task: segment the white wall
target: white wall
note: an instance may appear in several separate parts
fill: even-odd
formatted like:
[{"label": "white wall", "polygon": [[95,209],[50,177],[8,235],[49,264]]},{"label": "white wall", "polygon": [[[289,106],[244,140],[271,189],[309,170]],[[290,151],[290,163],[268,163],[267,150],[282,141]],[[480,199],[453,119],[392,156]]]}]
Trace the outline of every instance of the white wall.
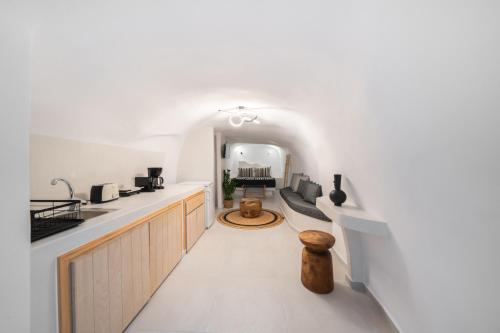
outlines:
[{"label": "white wall", "polygon": [[0,262],[2,266],[0,270],[0,332],[28,333],[30,329],[30,242],[29,206],[28,134],[29,127],[30,107],[30,36],[26,30],[16,25],[7,23],[0,12],[0,153],[1,157],[0,170],[0,181],[2,185],[0,192],[0,204],[2,215],[2,220],[0,224]]},{"label": "white wall", "polygon": [[216,205],[219,209],[223,209],[223,193],[222,187],[223,171],[223,167],[225,160],[222,156],[222,151],[223,143],[225,139],[224,135],[220,132],[216,132],[215,135],[216,140],[215,141],[215,156],[216,164],[215,173],[216,171],[215,180],[216,183],[214,187],[216,192]]},{"label": "white wall", "polygon": [[172,184],[176,183],[177,179],[177,171],[178,163],[180,148],[181,141],[179,136],[171,136],[162,138],[162,151],[164,151],[163,170],[162,174],[167,184]]},{"label": "white wall", "polygon": [[215,168],[214,137],[214,131],[213,127],[204,127],[194,129],[185,135],[182,141],[179,156],[177,174],[177,181],[180,182],[186,181],[207,180],[214,182]]},{"label": "white wall", "polygon": [[311,98],[311,107],[318,110],[316,128],[323,131],[324,143],[316,148],[322,184],[331,184],[334,172],[341,172],[346,178],[343,183],[350,199],[379,216],[389,224],[391,235],[385,238],[367,237],[363,239],[364,252],[368,259],[368,286],[404,332],[500,332],[500,291],[497,287],[500,276],[499,254],[500,176],[499,123],[500,51],[498,17],[500,10],[498,3],[482,1],[457,3],[433,2],[426,6],[420,2],[407,3],[358,1],[343,3],[337,1],[332,16],[331,42],[337,50],[330,59],[334,65],[328,73],[336,80],[318,79],[317,98]]},{"label": "white wall", "polygon": [[228,154],[225,160],[225,168],[231,170],[231,176],[236,177],[238,173],[239,162],[242,161],[249,163],[255,163],[266,166],[271,166],[271,176],[277,178],[284,178],[284,167],[286,154],[283,148],[275,145],[267,144],[237,143],[230,143],[228,146],[229,149]]},{"label": "white wall", "polygon": [[[292,170],[306,172],[323,185],[325,194],[331,189],[334,172],[345,174],[343,185],[350,199],[387,220],[391,231],[391,238],[366,238],[363,245],[369,258],[369,287],[405,332],[499,332],[498,313],[500,297],[496,284],[500,279],[496,255],[500,252],[498,215],[499,180],[498,131],[499,42],[499,3],[494,1],[446,1],[337,0],[298,2],[267,1],[265,10],[251,2],[216,2],[196,3],[196,10],[205,14],[195,16],[190,2],[167,3],[162,2],[100,6],[88,1],[71,7],[64,3],[47,6],[35,41],[33,107],[37,128],[46,133],[73,134],[78,137],[111,137],[120,143],[132,133],[177,133],[215,115],[217,109],[251,104],[288,106],[287,111],[259,110],[260,126],[237,128],[268,140],[287,140],[292,152]],[[203,177],[212,164],[205,163],[214,149],[196,152],[192,146],[182,153],[183,178]],[[74,127],[61,127],[54,119],[68,123],[80,120]],[[108,29],[110,16],[115,17],[114,29]],[[190,157],[199,164],[190,166]],[[259,17],[258,26],[253,19],[240,19]]]},{"label": "white wall", "polygon": [[147,167],[162,167],[167,159],[164,152],[157,152],[103,144],[91,143],[37,135],[30,135],[30,163],[31,197],[35,199],[59,199],[68,197],[68,189],[62,182],[53,187],[49,182],[55,177],[67,179],[72,185],[76,195],[84,199],[89,199],[91,185],[109,182],[114,182],[125,187],[134,185],[134,176],[147,176]]}]

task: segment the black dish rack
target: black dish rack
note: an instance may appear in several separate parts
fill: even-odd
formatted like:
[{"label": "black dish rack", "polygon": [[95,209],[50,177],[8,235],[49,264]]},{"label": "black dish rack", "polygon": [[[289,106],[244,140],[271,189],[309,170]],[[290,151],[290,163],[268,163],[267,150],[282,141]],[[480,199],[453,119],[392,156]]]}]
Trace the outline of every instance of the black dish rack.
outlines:
[{"label": "black dish rack", "polygon": [[30,203],[31,227],[31,242],[33,242],[68,229],[75,227],[85,221],[80,216],[80,212],[81,200],[31,200]]}]

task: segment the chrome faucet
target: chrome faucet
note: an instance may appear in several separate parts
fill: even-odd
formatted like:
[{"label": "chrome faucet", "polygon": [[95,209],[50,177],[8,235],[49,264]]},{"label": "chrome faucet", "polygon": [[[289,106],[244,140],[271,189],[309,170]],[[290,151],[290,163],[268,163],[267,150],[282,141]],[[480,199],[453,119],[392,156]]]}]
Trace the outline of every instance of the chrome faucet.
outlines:
[{"label": "chrome faucet", "polygon": [[67,185],[69,192],[71,201],[72,200],[74,199],[74,192],[72,187],[70,183],[66,180],[62,178],[55,178],[51,180],[51,185],[56,185],[59,181],[63,182]]},{"label": "chrome faucet", "polygon": [[[62,178],[55,178],[51,180],[51,185],[55,185],[60,181],[66,184],[68,188],[70,196],[70,200],[78,200],[82,203],[80,204],[86,205],[87,203],[87,201],[86,200],[75,197],[73,188],[72,187],[70,183],[66,180]],[[70,206],[69,210],[72,211],[76,210],[77,207],[76,204],[74,204]]]}]

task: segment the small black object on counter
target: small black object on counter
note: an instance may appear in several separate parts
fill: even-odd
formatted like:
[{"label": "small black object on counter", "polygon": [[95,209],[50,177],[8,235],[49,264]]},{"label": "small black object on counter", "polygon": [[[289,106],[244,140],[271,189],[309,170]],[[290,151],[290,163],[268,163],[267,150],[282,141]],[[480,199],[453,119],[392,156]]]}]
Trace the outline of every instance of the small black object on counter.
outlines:
[{"label": "small black object on counter", "polygon": [[342,202],[343,203],[346,201],[347,197],[345,192],[341,190],[341,174],[334,174],[334,190],[331,191],[329,195],[330,199],[335,205],[336,206],[342,206]]}]

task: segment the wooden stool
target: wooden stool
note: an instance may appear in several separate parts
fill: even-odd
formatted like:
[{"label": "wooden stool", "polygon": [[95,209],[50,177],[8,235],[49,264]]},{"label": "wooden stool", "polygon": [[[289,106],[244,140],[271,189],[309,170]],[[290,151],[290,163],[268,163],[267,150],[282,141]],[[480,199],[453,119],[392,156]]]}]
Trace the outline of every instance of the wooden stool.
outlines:
[{"label": "wooden stool", "polygon": [[256,198],[242,198],[240,202],[240,215],[246,218],[253,218],[257,217],[261,214],[262,206],[262,202],[260,199]]},{"label": "wooden stool", "polygon": [[302,259],[301,280],[304,286],[311,291],[316,293],[323,294],[329,293],[334,290],[333,272],[332,257],[329,249],[335,244],[335,239],[333,235],[325,232],[313,230],[309,230],[299,233],[299,239],[305,246],[302,253]]}]

